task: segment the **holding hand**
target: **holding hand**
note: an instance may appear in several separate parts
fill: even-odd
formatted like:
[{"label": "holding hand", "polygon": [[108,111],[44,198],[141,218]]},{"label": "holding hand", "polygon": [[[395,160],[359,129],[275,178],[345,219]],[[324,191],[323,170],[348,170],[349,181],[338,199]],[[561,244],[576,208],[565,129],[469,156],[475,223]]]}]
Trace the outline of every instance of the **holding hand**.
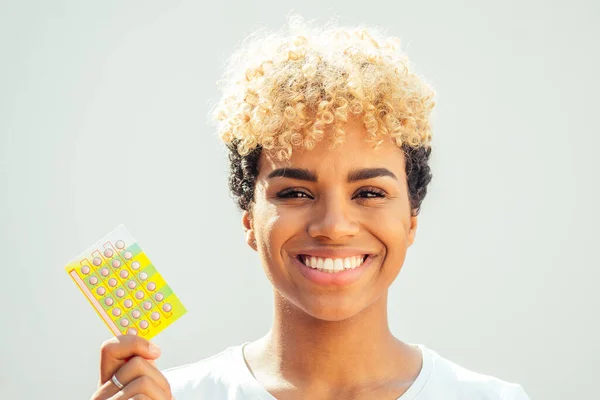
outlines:
[{"label": "holding hand", "polygon": [[115,400],[119,399],[150,400],[172,400],[172,395],[168,381],[156,367],[154,362],[160,355],[160,349],[154,344],[138,336],[132,335],[126,335],[113,338],[103,343],[101,349],[100,379],[98,389],[92,396],[91,400]]}]

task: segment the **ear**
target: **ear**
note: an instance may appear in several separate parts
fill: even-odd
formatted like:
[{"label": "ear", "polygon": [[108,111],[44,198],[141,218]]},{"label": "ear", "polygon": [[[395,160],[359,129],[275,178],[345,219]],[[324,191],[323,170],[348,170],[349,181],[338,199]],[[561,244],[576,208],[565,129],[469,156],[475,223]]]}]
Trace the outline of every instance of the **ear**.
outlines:
[{"label": "ear", "polygon": [[252,215],[250,211],[244,210],[242,216],[242,222],[244,229],[245,233],[246,243],[253,249],[257,252],[257,247],[255,234],[253,224]]},{"label": "ear", "polygon": [[407,237],[408,247],[412,245],[414,241],[416,236],[416,232],[418,224],[418,217],[416,216],[412,216],[410,220],[410,224],[408,233]]}]

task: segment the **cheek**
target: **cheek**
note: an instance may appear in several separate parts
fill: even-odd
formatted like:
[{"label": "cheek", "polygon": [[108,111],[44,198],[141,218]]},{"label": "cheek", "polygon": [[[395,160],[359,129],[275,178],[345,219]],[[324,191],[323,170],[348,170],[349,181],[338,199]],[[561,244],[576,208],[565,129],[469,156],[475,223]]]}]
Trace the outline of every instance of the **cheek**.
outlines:
[{"label": "cheek", "polygon": [[266,203],[261,206],[259,211],[255,214],[257,218],[254,227],[259,245],[258,252],[262,267],[266,276],[277,290],[281,292],[289,292],[290,278],[286,266],[285,253],[281,250],[285,247],[285,243],[298,233],[298,221],[303,220],[298,218],[293,218],[290,214],[278,209],[270,203]]},{"label": "cheek", "polygon": [[384,210],[379,210],[370,214],[366,220],[366,226],[370,233],[374,236],[385,246],[386,252],[386,258],[392,259],[395,264],[402,261],[405,255],[408,244],[411,220],[407,210],[406,212],[403,207],[395,207]]},{"label": "cheek", "polygon": [[281,256],[281,249],[286,241],[294,235],[297,231],[299,218],[294,218],[290,213],[286,213],[266,201],[260,205],[256,212],[255,229],[258,241],[262,244],[261,249],[261,254],[268,258],[264,261],[279,260]]}]

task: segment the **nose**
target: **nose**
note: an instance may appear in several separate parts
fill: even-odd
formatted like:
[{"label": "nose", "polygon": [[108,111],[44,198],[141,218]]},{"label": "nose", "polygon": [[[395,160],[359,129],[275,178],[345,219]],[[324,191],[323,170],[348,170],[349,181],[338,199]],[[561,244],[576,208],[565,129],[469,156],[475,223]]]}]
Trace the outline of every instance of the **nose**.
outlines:
[{"label": "nose", "polygon": [[332,196],[331,198],[322,200],[315,211],[308,227],[308,232],[311,237],[325,239],[332,241],[337,241],[357,235],[359,231],[359,225],[352,215],[352,204],[338,196]]}]

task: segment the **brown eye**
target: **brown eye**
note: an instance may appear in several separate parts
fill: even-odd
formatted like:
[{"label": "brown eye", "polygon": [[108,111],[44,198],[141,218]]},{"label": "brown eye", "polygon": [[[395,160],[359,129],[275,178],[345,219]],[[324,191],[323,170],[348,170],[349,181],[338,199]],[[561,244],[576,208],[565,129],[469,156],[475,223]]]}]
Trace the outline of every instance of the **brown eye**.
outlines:
[{"label": "brown eye", "polygon": [[305,192],[297,190],[289,189],[291,190],[285,190],[277,194],[277,197],[282,198],[287,198],[291,199],[296,198],[311,198],[311,196]]},{"label": "brown eye", "polygon": [[386,197],[386,193],[380,190],[373,188],[368,189],[360,190],[355,196],[355,198],[369,199],[378,198],[384,198]]}]

